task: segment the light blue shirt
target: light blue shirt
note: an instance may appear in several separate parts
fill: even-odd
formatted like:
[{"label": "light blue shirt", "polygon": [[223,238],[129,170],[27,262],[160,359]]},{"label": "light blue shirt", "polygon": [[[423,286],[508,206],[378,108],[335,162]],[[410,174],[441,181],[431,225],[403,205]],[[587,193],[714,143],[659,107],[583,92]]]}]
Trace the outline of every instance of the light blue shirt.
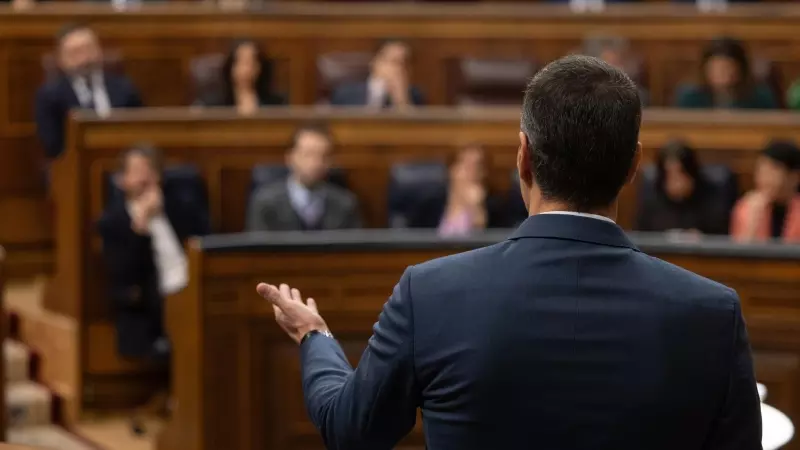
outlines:
[{"label": "light blue shirt", "polygon": [[315,192],[298,182],[293,177],[289,177],[287,181],[288,196],[293,209],[298,213],[307,225],[313,225],[321,218],[324,211],[324,196],[319,192]]}]

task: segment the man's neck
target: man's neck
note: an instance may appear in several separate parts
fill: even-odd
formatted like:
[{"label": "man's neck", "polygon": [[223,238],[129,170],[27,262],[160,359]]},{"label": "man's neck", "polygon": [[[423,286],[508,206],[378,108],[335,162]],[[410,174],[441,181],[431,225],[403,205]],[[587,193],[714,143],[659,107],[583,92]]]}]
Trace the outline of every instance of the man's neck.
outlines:
[{"label": "man's neck", "polygon": [[605,217],[613,221],[616,221],[617,213],[617,203],[615,202],[607,208],[596,208],[584,211],[578,211],[564,203],[560,202],[545,201],[535,202],[532,201],[529,207],[529,215],[532,216],[544,213],[563,212],[595,215]]}]

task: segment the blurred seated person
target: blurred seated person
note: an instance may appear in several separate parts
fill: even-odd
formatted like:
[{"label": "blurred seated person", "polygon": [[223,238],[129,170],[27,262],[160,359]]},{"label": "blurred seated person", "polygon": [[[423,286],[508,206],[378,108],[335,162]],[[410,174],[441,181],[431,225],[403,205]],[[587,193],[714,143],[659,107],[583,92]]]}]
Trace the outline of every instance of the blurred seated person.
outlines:
[{"label": "blurred seated person", "polygon": [[677,94],[676,106],[681,108],[774,109],[779,106],[774,94],[767,84],[755,82],[747,54],[741,42],[733,38],[723,37],[711,41],[704,51],[702,58],[701,73],[701,83],[696,85],[688,85],[680,87]]},{"label": "blurred seated person", "polygon": [[223,63],[221,76],[222,86],[221,90],[199,99],[198,103],[203,106],[211,106],[234,107],[240,115],[253,115],[261,106],[280,105],[285,103],[284,98],[272,91],[273,68],[272,63],[255,41],[247,39],[235,42]]},{"label": "blurred seated person", "polygon": [[[640,70],[636,61],[631,52],[628,40],[622,37],[614,36],[596,36],[585,39],[583,45],[583,53],[589,56],[597,57],[614,66],[626,72],[637,84],[640,80]],[[642,87],[638,86],[640,98],[644,107],[650,104],[650,96],[648,91]]]},{"label": "blurred seated person", "polygon": [[293,138],[292,147],[287,151],[286,162],[291,174],[286,179],[261,187],[253,194],[248,208],[247,231],[263,231],[322,230],[361,228],[361,219],[357,199],[353,193],[326,181],[330,167],[332,147],[332,138],[327,128],[316,124],[309,124],[298,129]]},{"label": "blurred seated person", "polygon": [[431,192],[429,196],[420,200],[410,214],[408,225],[411,228],[437,228],[440,235],[444,237],[453,237],[466,236],[488,228],[503,227],[507,225],[502,201],[490,194],[486,184],[487,176],[487,154],[484,148],[477,144],[470,144],[459,151],[449,163],[448,189],[444,192]]},{"label": "blurred seated person", "polygon": [[755,174],[755,188],[740,199],[735,206],[732,216],[731,235],[737,240],[746,242],[779,239],[788,242],[800,242],[800,195],[797,190],[800,185],[800,151],[793,142],[775,141],[766,147],[757,160]]},{"label": "blurred seated person", "polygon": [[[184,288],[188,281],[188,268],[182,242],[191,237],[210,233],[209,220],[199,199],[192,199],[177,186],[162,184],[162,159],[157,149],[142,144],[125,152],[120,161],[120,170],[115,179],[116,185],[124,195],[112,197],[98,224],[103,245],[102,252],[104,258],[117,339],[117,350],[122,357],[142,359],[166,363],[170,354],[170,347],[163,325],[163,298]],[[143,422],[137,416],[132,429],[138,434],[144,433]],[[159,410],[166,410],[167,404],[156,404]]]},{"label": "blurred seated person", "polygon": [[637,212],[637,230],[657,232],[670,231],[681,231],[696,234],[727,234],[729,211],[721,200],[715,197],[709,183],[704,176],[694,150],[681,141],[672,141],[658,151],[655,164],[656,171],[654,196],[645,200]]},{"label": "blurred seated person", "polygon": [[103,242],[103,252],[108,273],[112,304],[116,313],[119,351],[122,356],[137,358],[163,356],[163,330],[161,326],[161,309],[163,296],[179,291],[187,282],[186,262],[182,242],[192,236],[200,236],[210,233],[209,219],[200,205],[201,200],[188,198],[185,193],[166,189],[162,182],[162,162],[159,150],[145,145],[138,145],[125,152],[120,163],[120,171],[115,178],[115,183],[125,196],[112,197],[97,225]]},{"label": "blurred seated person", "polygon": [[35,103],[35,118],[38,137],[44,148],[47,157],[51,159],[60,155],[64,148],[64,137],[67,114],[71,109],[78,108],[93,109],[101,118],[109,115],[112,109],[142,107],[142,101],[137,90],[127,77],[103,69],[103,54],[97,36],[88,26],[80,24],[68,24],[61,29],[57,36],[57,53],[59,74],[55,79],[49,80],[37,91]]},{"label": "blurred seated person", "polygon": [[331,98],[331,104],[339,106],[367,106],[374,109],[378,109],[391,107],[404,108],[425,103],[423,96],[418,88],[410,84],[408,70],[408,65],[410,57],[410,49],[407,43],[399,40],[387,40],[380,45],[371,63],[369,79],[365,81],[344,84],[335,88]]}]

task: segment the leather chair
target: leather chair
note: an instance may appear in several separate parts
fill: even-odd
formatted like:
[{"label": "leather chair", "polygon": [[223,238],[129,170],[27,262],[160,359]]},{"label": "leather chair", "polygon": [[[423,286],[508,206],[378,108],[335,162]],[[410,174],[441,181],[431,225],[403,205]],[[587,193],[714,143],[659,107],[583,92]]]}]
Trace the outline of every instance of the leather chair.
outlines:
[{"label": "leather chair", "polygon": [[438,162],[423,162],[419,163],[401,163],[391,166],[388,190],[388,221],[390,228],[404,228],[408,226],[411,212],[418,202],[437,192],[445,192],[447,188],[448,169],[444,163]]},{"label": "leather chair", "polygon": [[316,62],[318,75],[318,97],[321,103],[327,103],[332,92],[338,85],[349,82],[363,81],[368,78],[370,70],[370,64],[373,54],[365,52],[333,52],[323,54],[318,57]]},{"label": "leather chair", "polygon": [[212,53],[193,58],[190,62],[190,72],[192,81],[189,96],[191,103],[197,103],[203,99],[219,93],[222,88],[222,69],[225,59],[225,55],[221,53]]},{"label": "leather chair", "polygon": [[[124,72],[124,60],[121,52],[116,50],[105,50],[103,54],[104,59],[103,60],[104,70],[114,73],[123,74]],[[62,74],[60,69],[59,69],[56,55],[52,53],[46,53],[41,58],[41,63],[42,69],[45,74],[46,81],[52,81]]]},{"label": "leather chair", "polygon": [[786,108],[786,97],[785,95],[786,89],[784,81],[779,69],[773,61],[765,58],[755,58],[752,64],[752,68],[754,79],[758,82],[765,83],[772,91],[774,96],[777,101],[780,108],[782,109]]},{"label": "leather chair", "polygon": [[536,73],[537,65],[532,59],[498,59],[464,58],[448,61],[448,66],[450,91],[448,95],[451,103],[458,105],[517,105],[529,79]]}]

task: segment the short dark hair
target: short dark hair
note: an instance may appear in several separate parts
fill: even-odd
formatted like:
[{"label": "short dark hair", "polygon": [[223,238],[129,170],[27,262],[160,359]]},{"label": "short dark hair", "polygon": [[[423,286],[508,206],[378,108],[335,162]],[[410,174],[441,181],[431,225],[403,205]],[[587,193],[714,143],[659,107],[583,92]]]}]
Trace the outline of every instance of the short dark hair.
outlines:
[{"label": "short dark hair", "polygon": [[374,55],[376,55],[383,51],[385,48],[391,45],[401,45],[409,49],[411,48],[408,42],[402,39],[393,37],[388,38],[384,38],[380,40],[377,44],[375,48]]},{"label": "short dark hair", "polygon": [[118,171],[121,173],[125,171],[130,157],[135,156],[141,156],[148,160],[155,173],[162,174],[164,165],[162,152],[152,144],[143,142],[132,146],[124,152],[121,155],[118,162]]},{"label": "short dark hair", "polygon": [[525,92],[520,130],[525,134],[530,152],[532,176],[545,199],[563,201],[576,211],[586,211],[611,205],[626,182],[635,156],[641,122],[642,108],[636,85],[624,72],[595,57],[576,55],[570,55],[548,64],[531,79]]},{"label": "short dark hair", "polygon": [[800,170],[800,150],[793,142],[786,140],[773,140],[762,150],[761,155],[783,166],[790,171]]},{"label": "short dark hair", "polygon": [[85,30],[92,30],[87,24],[79,22],[71,22],[65,24],[60,27],[55,36],[56,45],[60,47],[64,40],[70,35],[75,32]]},{"label": "short dark hair", "polygon": [[309,122],[304,124],[303,124],[296,128],[292,135],[290,148],[296,147],[299,137],[305,133],[317,134],[325,138],[328,142],[333,143],[333,137],[327,125],[322,122]]}]

